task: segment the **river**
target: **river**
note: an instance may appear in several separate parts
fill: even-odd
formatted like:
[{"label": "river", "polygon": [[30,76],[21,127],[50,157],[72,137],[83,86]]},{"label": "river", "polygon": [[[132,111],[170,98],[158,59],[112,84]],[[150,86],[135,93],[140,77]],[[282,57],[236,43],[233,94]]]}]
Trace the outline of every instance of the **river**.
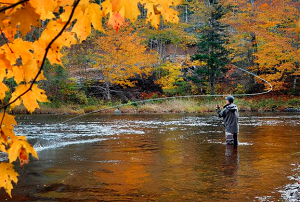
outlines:
[{"label": "river", "polygon": [[19,135],[26,135],[38,152],[39,160],[31,159],[30,164],[17,169],[20,175],[18,184],[12,192],[13,198],[9,199],[2,189],[0,193],[0,201],[135,201],[257,201],[292,201],[289,190],[298,180],[300,141],[300,114],[284,113],[242,114],[240,116],[240,125],[239,144],[238,148],[225,145],[222,121],[214,115],[169,114],[159,115],[155,114],[119,115],[90,115],[68,123],[62,124],[70,116],[39,115],[17,116],[18,125],[14,131]]}]

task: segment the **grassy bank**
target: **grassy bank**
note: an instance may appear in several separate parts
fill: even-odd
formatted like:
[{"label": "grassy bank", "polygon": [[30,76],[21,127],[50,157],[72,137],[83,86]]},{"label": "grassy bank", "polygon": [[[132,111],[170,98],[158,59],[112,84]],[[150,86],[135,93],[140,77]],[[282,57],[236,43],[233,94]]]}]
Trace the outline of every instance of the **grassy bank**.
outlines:
[{"label": "grassy bank", "polygon": [[[199,98],[197,99],[177,99],[161,101],[151,102],[146,102],[141,104],[129,103],[126,105],[121,107],[120,110],[124,113],[198,113],[211,112],[215,111],[216,102],[222,106],[225,102],[223,98]],[[261,98],[257,99],[249,98],[244,98],[236,99],[235,103],[236,103],[241,111],[256,111],[260,112],[267,111],[297,111],[291,109],[300,109],[300,98],[280,99],[266,98]],[[101,109],[100,113],[114,113],[115,108],[113,107],[121,103],[99,103],[91,105],[80,105],[72,104],[64,105],[62,104],[59,106],[51,104],[42,104],[40,109],[38,109],[33,113],[38,114],[62,114],[75,115],[87,113]],[[13,113],[16,114],[28,114],[27,110],[22,106],[14,108]]]}]

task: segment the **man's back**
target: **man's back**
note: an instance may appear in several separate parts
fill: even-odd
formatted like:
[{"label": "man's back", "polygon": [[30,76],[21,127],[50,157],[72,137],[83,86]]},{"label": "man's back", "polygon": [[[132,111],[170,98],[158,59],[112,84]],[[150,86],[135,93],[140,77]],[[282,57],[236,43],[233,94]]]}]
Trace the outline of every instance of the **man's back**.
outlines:
[{"label": "man's back", "polygon": [[225,129],[225,133],[226,143],[228,144],[232,144],[237,145],[238,143],[237,137],[239,130],[238,118],[239,116],[238,112],[238,108],[234,103],[233,105],[234,98],[231,96],[227,96],[226,99],[227,104],[224,106],[222,110],[220,108],[218,104],[217,105],[217,112],[219,117],[223,117]]},{"label": "man's back", "polygon": [[223,117],[225,127],[226,131],[226,132],[231,133],[237,133],[239,132],[238,117],[239,117],[238,112],[238,108],[235,104],[231,103],[229,105],[225,105],[223,109],[224,110],[218,110],[218,113],[219,117]]}]

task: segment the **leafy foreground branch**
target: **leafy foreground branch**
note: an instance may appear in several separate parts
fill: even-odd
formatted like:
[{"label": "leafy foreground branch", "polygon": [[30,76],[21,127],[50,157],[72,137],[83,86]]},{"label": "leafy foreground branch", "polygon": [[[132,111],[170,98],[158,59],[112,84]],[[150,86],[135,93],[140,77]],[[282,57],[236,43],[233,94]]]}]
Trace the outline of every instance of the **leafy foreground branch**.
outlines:
[{"label": "leafy foreground branch", "polygon": [[[38,159],[37,153],[31,145],[27,141],[25,136],[14,136],[12,129],[9,136],[11,140],[7,145],[1,144],[2,148],[0,151],[5,151],[7,146],[9,147],[8,152],[9,163],[1,163],[1,174],[5,176],[1,176],[2,182],[0,179],[0,187],[4,187],[5,191],[11,196],[11,190],[13,187],[10,181],[12,181],[16,184],[18,180],[17,178],[18,174],[14,171],[13,166],[11,163],[15,161],[19,158],[20,164],[21,166],[25,164],[29,163],[29,154],[31,153],[34,157]],[[3,114],[0,126],[1,130],[1,137],[6,135],[3,130],[8,129],[9,124],[4,123],[9,120],[15,124],[17,124],[14,119],[12,115],[6,115],[6,111],[8,107],[16,102],[24,95],[30,91],[32,91],[32,88],[37,86],[34,86],[34,84],[37,80],[39,76],[42,72],[48,53],[52,45],[62,34],[70,23],[76,8],[81,0],[77,0],[79,1],[75,1],[73,8],[68,20],[65,24],[61,30],[50,42],[46,48],[42,63],[37,73],[33,79],[28,89],[26,90],[7,104],[2,107],[3,111],[2,115]],[[44,99],[40,99],[40,101],[47,101],[46,97],[42,98]],[[43,95],[43,92],[40,93]]]},{"label": "leafy foreground branch", "polygon": [[12,163],[19,160],[21,166],[28,163],[30,154],[37,159],[38,157],[37,153],[27,141],[26,136],[19,136],[15,135],[13,129],[17,123],[12,115],[8,114],[6,110],[11,110],[23,104],[27,109],[31,113],[40,107],[38,102],[49,102],[44,90],[40,89],[38,81],[45,80],[43,70],[46,59],[52,64],[62,64],[61,58],[63,55],[61,51],[63,47],[69,47],[84,40],[91,34],[92,28],[99,31],[103,31],[102,22],[109,15],[108,24],[118,31],[126,18],[130,20],[134,23],[140,14],[138,6],[140,3],[145,5],[149,11],[146,20],[153,26],[158,28],[162,16],[166,22],[178,22],[178,14],[172,7],[180,4],[179,0],[174,1],[142,0],[132,0],[130,4],[126,1],[120,0],[114,1],[106,0],[100,5],[97,1],[91,2],[88,0],[67,1],[47,0],[27,0],[16,2],[13,0],[0,3],[0,27],[5,39],[0,47],[0,96],[2,113],[0,113],[1,120],[0,129],[0,154],[6,153],[8,157],[8,162],[0,162],[0,188],[4,188],[7,193],[11,196],[11,191],[13,187],[12,183],[18,183],[17,175]]}]

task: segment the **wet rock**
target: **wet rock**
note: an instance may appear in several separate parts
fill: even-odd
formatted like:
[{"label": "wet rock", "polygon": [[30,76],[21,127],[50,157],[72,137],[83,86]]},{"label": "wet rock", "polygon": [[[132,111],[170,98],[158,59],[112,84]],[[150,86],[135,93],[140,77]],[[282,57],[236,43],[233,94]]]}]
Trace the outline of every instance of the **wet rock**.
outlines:
[{"label": "wet rock", "polygon": [[65,186],[62,186],[58,187],[55,191],[59,193],[63,191]]},{"label": "wet rock", "polygon": [[122,113],[120,109],[118,108],[117,109],[116,108],[114,112],[116,115],[120,115]]},{"label": "wet rock", "polygon": [[284,109],[284,112],[300,112],[300,109],[298,108],[288,108]]},{"label": "wet rock", "polygon": [[3,152],[0,152],[0,162],[7,161],[8,161],[8,154]]},{"label": "wet rock", "polygon": [[286,185],[285,189],[284,191],[280,191],[282,195],[282,198],[287,201],[293,202],[300,201],[299,190],[299,186],[298,181],[297,183]]},{"label": "wet rock", "polygon": [[44,187],[42,191],[41,189],[41,192],[52,192],[50,191],[62,192],[63,190],[66,186],[65,184],[59,183],[54,183],[56,184],[52,184]]},{"label": "wet rock", "polygon": [[[298,174],[298,173],[300,169],[300,165],[296,165],[298,166],[296,168],[291,171],[296,172],[296,174],[292,176],[287,177],[294,182],[293,183],[285,185],[279,192],[281,193],[281,196],[284,201],[295,202],[297,201],[298,202],[300,201],[300,192],[299,194],[300,188],[300,177]],[[295,164],[291,164],[294,166],[296,166]]]}]

